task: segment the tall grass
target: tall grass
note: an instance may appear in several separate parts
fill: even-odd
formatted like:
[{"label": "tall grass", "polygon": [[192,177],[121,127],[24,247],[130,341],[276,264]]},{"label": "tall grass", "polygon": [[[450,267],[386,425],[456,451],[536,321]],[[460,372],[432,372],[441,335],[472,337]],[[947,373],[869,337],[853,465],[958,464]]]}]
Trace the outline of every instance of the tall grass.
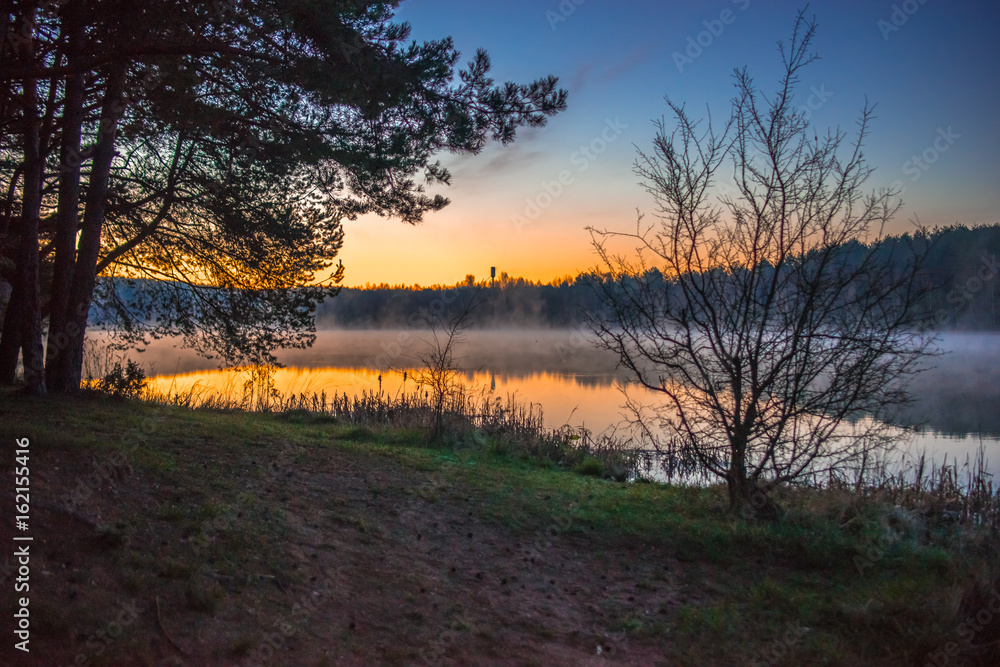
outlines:
[{"label": "tall grass", "polygon": [[882,465],[871,473],[855,491],[863,496],[917,512],[931,518],[959,523],[985,524],[990,523],[1000,528],[1000,488],[996,488],[982,444],[975,454],[961,463],[955,457],[950,460],[946,456],[940,464],[929,462],[924,453],[915,459],[893,467]]},{"label": "tall grass", "polygon": [[91,338],[84,339],[82,359],[82,376],[85,387],[107,376],[113,370],[115,363],[124,364],[127,356],[124,352],[115,349],[111,346]]},{"label": "tall grass", "polygon": [[[444,445],[451,447],[489,448],[499,453],[528,458],[622,481],[664,480],[675,483],[705,486],[718,482],[690,463],[658,451],[635,448],[636,438],[612,433],[595,434],[586,429],[545,427],[541,405],[521,401],[514,395],[498,396],[491,392],[457,383],[446,395],[443,407]],[[825,490],[849,503],[897,507],[935,523],[949,522],[1000,530],[1000,489],[995,486],[982,446],[977,454],[962,464],[953,459],[934,464],[924,455],[908,461],[892,463],[885,458],[868,460],[858,468],[849,471],[840,469],[804,480],[803,484],[778,490],[777,496],[791,505],[798,503],[796,489]],[[353,395],[341,392],[311,391],[307,381],[301,391],[282,393],[275,388],[275,366],[250,366],[234,370],[223,387],[197,384],[182,390],[172,384],[162,391],[147,387],[138,395],[141,400],[193,409],[274,413],[305,413],[352,425],[420,429],[430,433],[436,422],[438,403],[433,393],[420,389],[392,394],[381,389]],[[84,365],[90,387],[95,387],[124,357],[105,347],[93,344],[86,349]]]},{"label": "tall grass", "polygon": [[223,386],[194,385],[180,390],[173,384],[162,390],[147,388],[141,398],[146,401],[195,409],[273,413],[302,413],[329,418],[339,423],[371,427],[393,427],[419,429],[431,433],[439,424],[439,413],[445,436],[442,441],[446,446],[489,448],[499,453],[535,459],[567,467],[578,467],[590,458],[600,463],[597,474],[624,481],[635,478],[639,470],[640,454],[629,447],[627,442],[610,435],[596,435],[585,429],[576,429],[566,426],[554,429],[545,426],[541,405],[520,400],[512,394],[502,397],[484,389],[476,389],[457,382],[445,395],[442,405],[432,391],[417,389],[394,393],[364,390],[360,394],[320,391],[279,392],[273,379],[277,370],[274,366],[252,366],[234,370]]}]

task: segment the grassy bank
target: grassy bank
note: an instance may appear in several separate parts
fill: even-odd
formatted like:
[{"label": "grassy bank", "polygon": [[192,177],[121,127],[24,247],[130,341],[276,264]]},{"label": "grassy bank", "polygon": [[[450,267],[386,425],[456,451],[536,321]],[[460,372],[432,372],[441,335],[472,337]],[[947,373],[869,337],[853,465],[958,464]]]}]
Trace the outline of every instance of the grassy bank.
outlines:
[{"label": "grassy bank", "polygon": [[27,662],[4,644],[1,656],[26,664],[210,664],[591,664],[846,664],[996,664],[1000,625],[987,597],[996,568],[994,528],[932,518],[840,490],[785,492],[786,513],[779,522],[751,522],[727,511],[722,489],[619,483],[586,474],[491,437],[457,438],[431,448],[420,428],[362,426],[305,411],[261,414],[116,401],[97,396],[27,401],[5,393],[0,410],[4,479],[12,479],[14,438],[31,442],[32,651]]}]

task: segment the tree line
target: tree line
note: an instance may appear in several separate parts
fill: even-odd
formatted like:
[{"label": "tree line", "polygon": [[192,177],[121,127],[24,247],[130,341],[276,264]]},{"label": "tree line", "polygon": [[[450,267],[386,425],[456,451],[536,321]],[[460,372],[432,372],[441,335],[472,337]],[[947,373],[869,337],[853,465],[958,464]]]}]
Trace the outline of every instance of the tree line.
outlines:
[{"label": "tree line", "polygon": [[[422,327],[425,321],[421,314],[439,315],[445,321],[457,315],[478,288],[484,288],[486,297],[470,318],[470,327],[477,328],[529,326],[552,328],[582,326],[588,312],[595,312],[603,307],[596,289],[601,274],[584,274],[543,284],[502,274],[494,283],[469,277],[453,285],[437,285],[429,287],[376,285],[363,288],[344,288],[336,298],[323,302],[316,310],[316,324],[323,328],[363,328]],[[971,227],[957,225],[921,232],[891,236],[881,242],[878,252],[890,257],[898,270],[903,270],[912,252],[905,249],[917,246],[929,249],[919,277],[926,292],[922,306],[932,312],[935,327],[943,329],[992,330],[1000,328],[1000,288],[997,274],[1000,255],[1000,224]],[[841,252],[846,255],[864,251],[868,246],[856,240],[843,245]],[[651,267],[641,279],[648,279],[660,271]]]}]

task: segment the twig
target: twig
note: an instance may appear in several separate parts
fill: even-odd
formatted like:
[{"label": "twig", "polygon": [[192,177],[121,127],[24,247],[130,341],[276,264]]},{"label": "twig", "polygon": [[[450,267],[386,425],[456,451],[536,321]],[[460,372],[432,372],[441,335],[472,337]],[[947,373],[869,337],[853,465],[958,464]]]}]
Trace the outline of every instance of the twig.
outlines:
[{"label": "twig", "polygon": [[277,586],[282,591],[287,594],[289,592],[282,583],[280,579],[276,575],[262,574],[256,574],[255,576],[260,579],[269,579],[273,581]]},{"label": "twig", "polygon": [[169,642],[177,651],[183,655],[187,655],[187,653],[171,636],[167,631],[163,623],[159,601],[159,597],[155,596],[156,615],[159,628]]}]

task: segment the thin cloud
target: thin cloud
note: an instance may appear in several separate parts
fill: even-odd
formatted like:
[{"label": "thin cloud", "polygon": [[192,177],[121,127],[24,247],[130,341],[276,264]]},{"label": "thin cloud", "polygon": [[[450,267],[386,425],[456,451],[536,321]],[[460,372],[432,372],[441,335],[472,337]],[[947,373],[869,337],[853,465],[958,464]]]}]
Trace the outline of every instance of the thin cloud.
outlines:
[{"label": "thin cloud", "polygon": [[581,65],[574,71],[570,77],[569,86],[570,93],[578,92],[584,88],[596,65],[591,61]]},{"label": "thin cloud", "polygon": [[631,50],[624,58],[608,67],[601,69],[592,60],[581,65],[571,74],[569,88],[571,93],[576,93],[591,85],[597,85],[602,86],[637,68],[652,58],[657,53],[654,44],[648,43]]},{"label": "thin cloud", "polygon": [[535,163],[544,158],[547,152],[538,146],[541,139],[540,128],[527,128],[520,131],[518,141],[505,147],[498,144],[490,144],[479,155],[469,156],[456,156],[442,160],[451,171],[456,180],[463,180],[463,185],[468,186],[470,182],[485,176],[495,177],[521,169],[525,166]]},{"label": "thin cloud", "polygon": [[647,44],[639,47],[630,52],[623,60],[608,69],[599,76],[597,81],[603,84],[619,77],[649,60],[657,52],[652,44]]}]

